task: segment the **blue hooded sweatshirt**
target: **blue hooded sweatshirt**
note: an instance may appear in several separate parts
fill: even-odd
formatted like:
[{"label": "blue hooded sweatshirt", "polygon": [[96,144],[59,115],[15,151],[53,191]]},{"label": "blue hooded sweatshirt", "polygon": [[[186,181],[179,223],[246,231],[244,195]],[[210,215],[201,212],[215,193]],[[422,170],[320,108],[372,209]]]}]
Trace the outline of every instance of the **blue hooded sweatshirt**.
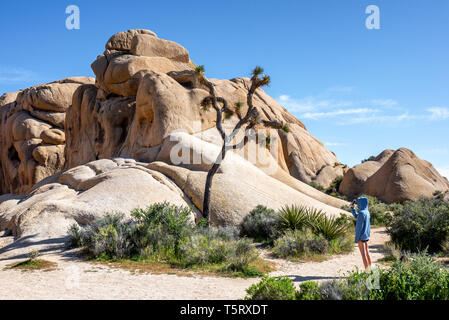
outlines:
[{"label": "blue hooded sweatshirt", "polygon": [[359,214],[355,208],[352,209],[352,213],[357,220],[356,224],[355,237],[355,242],[369,240],[370,236],[370,214],[368,210],[368,199],[365,197],[361,197],[357,199],[357,203]]}]

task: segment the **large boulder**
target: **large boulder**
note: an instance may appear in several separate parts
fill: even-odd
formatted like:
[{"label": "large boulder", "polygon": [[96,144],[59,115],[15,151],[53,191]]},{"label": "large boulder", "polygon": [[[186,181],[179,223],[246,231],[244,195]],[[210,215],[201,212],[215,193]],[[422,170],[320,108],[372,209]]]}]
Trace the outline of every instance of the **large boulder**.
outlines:
[{"label": "large boulder", "polygon": [[161,73],[167,73],[172,71],[193,70],[196,65],[191,61],[187,50],[178,44],[168,40],[160,39],[153,32],[148,30],[139,29],[137,30],[130,30],[116,34],[107,42],[104,54],[98,56],[91,66],[96,76],[96,83],[100,91],[98,97],[105,98],[111,94],[127,97],[136,95],[140,82],[148,71],[153,71]]},{"label": "large boulder", "polygon": [[396,151],[381,168],[368,178],[365,184],[365,193],[376,197],[388,203],[399,202],[403,202],[407,200],[416,201],[421,197],[432,198],[436,191],[444,192],[449,190],[449,182],[436,171],[432,164],[419,158],[410,150],[405,148],[401,148]]},{"label": "large boulder", "polygon": [[[38,184],[32,189],[27,197],[18,203],[18,198],[13,196],[0,196],[0,225],[5,229],[11,230],[18,239],[28,237],[34,242],[44,239],[66,238],[69,226],[76,222],[80,224],[85,224],[108,213],[122,212],[129,217],[130,211],[136,208],[144,208],[153,203],[166,201],[176,205],[191,206],[191,203],[178,186],[164,175],[148,168],[143,164],[137,163],[131,159],[116,159],[112,160],[100,160],[62,172],[50,177]],[[191,217],[192,221],[196,218],[195,213]]]},{"label": "large boulder", "polygon": [[351,168],[345,173],[342,181],[339,188],[339,192],[351,198],[356,197],[364,193],[364,188],[366,180],[378,170],[389,158],[394,152],[393,150],[387,149],[377,156],[372,158],[368,161],[366,161]]},{"label": "large boulder", "polygon": [[106,50],[119,51],[130,51],[133,38],[137,35],[145,34],[150,36],[157,37],[155,33],[149,30],[141,29],[133,29],[114,34],[108,41],[105,46]]},{"label": "large boulder", "polygon": [[73,93],[80,85],[88,83],[94,83],[94,79],[86,77],[73,77],[46,84],[34,86],[16,93],[3,95],[0,99],[0,148],[4,151],[0,155],[0,193],[27,193],[33,185],[42,179],[61,170],[64,165],[64,146],[65,142],[64,127],[65,111],[71,106]]},{"label": "large boulder", "polygon": [[408,200],[415,201],[422,197],[432,198],[436,191],[446,192],[449,188],[449,184],[448,180],[442,177],[429,162],[419,159],[410,149],[402,148],[395,151],[391,150],[386,150],[376,157],[352,168],[347,171],[341,184],[339,191],[351,198],[364,194],[374,196],[387,203],[403,202]]}]

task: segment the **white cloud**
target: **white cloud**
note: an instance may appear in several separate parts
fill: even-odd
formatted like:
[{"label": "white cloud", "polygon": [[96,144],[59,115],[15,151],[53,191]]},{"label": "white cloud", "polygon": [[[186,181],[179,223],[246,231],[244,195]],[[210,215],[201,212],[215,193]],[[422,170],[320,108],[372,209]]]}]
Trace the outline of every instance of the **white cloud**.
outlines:
[{"label": "white cloud", "polygon": [[348,145],[346,143],[334,142],[325,142],[324,144],[327,146],[332,147],[344,146]]},{"label": "white cloud", "polygon": [[439,107],[432,107],[427,109],[427,110],[430,114],[429,118],[431,119],[429,120],[444,120],[449,118],[449,108]]},{"label": "white cloud", "polygon": [[4,83],[15,82],[25,82],[32,81],[36,80],[36,74],[32,71],[20,68],[4,67],[0,67],[0,82]]},{"label": "white cloud", "polygon": [[376,109],[362,108],[358,108],[354,109],[340,109],[335,111],[323,112],[319,112],[311,113],[311,112],[301,115],[301,118],[308,119],[313,119],[315,120],[319,118],[332,117],[340,116],[345,115],[366,114],[371,114],[379,112],[380,111]]},{"label": "white cloud", "polygon": [[340,93],[350,93],[355,89],[352,87],[336,86],[327,89],[320,95],[297,99],[285,94],[279,96],[278,100],[286,109],[301,119],[315,120],[319,120],[327,118],[339,118],[339,121],[333,122],[341,125],[345,125],[369,123],[392,125],[401,123],[404,124],[409,124],[413,121],[437,121],[449,119],[449,108],[441,107],[430,107],[426,109],[427,113],[415,114],[411,114],[407,109],[400,107],[398,101],[391,99],[380,98],[374,99],[343,99],[335,98]]},{"label": "white cloud", "polygon": [[362,116],[345,120],[339,123],[340,125],[357,124],[365,123],[388,124],[395,124],[408,120],[415,118],[414,116],[410,116],[408,112],[407,112],[397,115],[384,115],[380,114],[374,115]]},{"label": "white cloud", "polygon": [[278,99],[281,106],[285,107],[288,111],[292,113],[299,112],[313,111],[323,109],[330,109],[335,108],[350,107],[352,104],[352,102],[344,101],[337,101],[330,99],[319,99],[313,96],[300,99],[296,99],[292,98],[288,95],[280,95]]},{"label": "white cloud", "polygon": [[449,179],[449,164],[448,166],[436,168],[439,173],[443,176]]}]

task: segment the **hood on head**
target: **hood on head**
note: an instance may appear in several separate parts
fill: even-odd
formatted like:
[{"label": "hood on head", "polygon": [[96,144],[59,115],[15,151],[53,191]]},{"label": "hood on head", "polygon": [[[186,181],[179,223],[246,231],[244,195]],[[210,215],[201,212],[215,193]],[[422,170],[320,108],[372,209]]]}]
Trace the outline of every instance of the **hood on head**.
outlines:
[{"label": "hood on head", "polygon": [[359,210],[364,210],[368,209],[368,202],[369,202],[367,198],[365,197],[361,197],[357,199],[357,205]]}]

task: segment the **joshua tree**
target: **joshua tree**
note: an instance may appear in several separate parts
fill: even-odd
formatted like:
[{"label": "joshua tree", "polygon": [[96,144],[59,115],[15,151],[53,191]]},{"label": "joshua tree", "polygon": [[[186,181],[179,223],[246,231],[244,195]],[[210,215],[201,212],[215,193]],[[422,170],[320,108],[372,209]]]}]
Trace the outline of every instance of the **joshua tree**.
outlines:
[{"label": "joshua tree", "polygon": [[[247,110],[246,115],[242,116],[241,111],[243,104],[242,102],[236,102],[234,106],[234,111],[229,108],[227,100],[221,97],[217,97],[214,86],[209,80],[204,77],[204,66],[198,66],[195,71],[199,74],[201,81],[208,87],[210,95],[202,101],[202,107],[207,111],[210,105],[216,110],[216,127],[220,134],[223,141],[222,149],[217,158],[208,172],[206,180],[203,205],[203,215],[209,222],[210,198],[210,194],[213,178],[225,157],[228,150],[242,148],[248,143],[251,130],[258,124],[275,129],[281,129],[288,133],[289,130],[288,125],[277,121],[268,121],[262,119],[258,110],[253,104],[253,95],[258,88],[269,85],[270,81],[270,77],[263,73],[263,69],[258,66],[253,70],[251,80],[251,86],[247,95]],[[223,113],[227,119],[235,113],[239,120],[229,135],[222,128]],[[232,145],[231,143],[242,128],[244,128],[245,132],[244,138],[238,143]]]}]

